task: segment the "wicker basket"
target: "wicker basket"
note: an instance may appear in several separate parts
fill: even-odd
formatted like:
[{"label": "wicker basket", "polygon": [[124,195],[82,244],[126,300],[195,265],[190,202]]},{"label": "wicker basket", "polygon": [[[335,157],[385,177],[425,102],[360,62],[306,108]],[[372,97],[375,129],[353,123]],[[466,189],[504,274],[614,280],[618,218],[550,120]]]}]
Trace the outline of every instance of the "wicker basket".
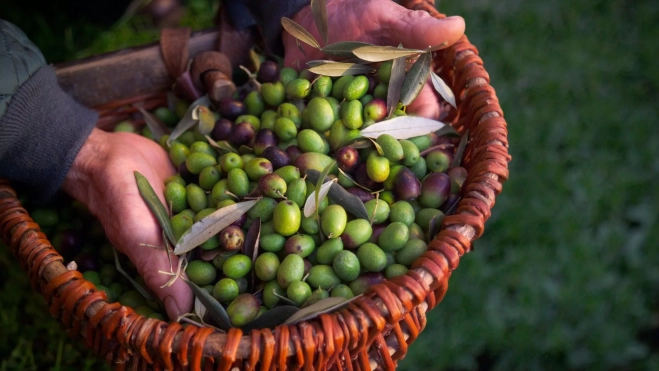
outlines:
[{"label": "wicker basket", "polygon": [[[471,242],[483,233],[484,224],[508,174],[509,160],[506,121],[476,48],[464,37],[454,45],[438,53],[434,63],[435,69],[455,93],[459,105],[443,121],[451,123],[460,133],[469,128],[470,139],[462,162],[469,172],[456,213],[444,218],[440,233],[429,244],[429,251],[415,262],[407,274],[371,287],[363,296],[338,311],[292,325],[282,325],[272,329],[254,330],[246,334],[236,327],[225,334],[212,329],[181,325],[143,317],[119,303],[107,304],[105,292],[99,291],[77,271],[68,271],[57,253],[17,199],[15,192],[6,181],[0,181],[0,229],[4,240],[27,271],[33,288],[45,295],[52,315],[60,319],[71,336],[82,336],[86,345],[118,369],[200,369],[203,361],[205,369],[229,370],[234,369],[343,369],[350,370],[393,369],[426,325],[426,312],[438,304],[446,293],[451,272],[458,267],[460,257],[471,249]],[[128,116],[140,106],[148,109],[163,104],[166,98],[165,92],[161,90],[122,101],[117,100],[99,109],[104,126]],[[444,17],[436,11],[432,0],[402,1],[408,8],[425,10],[437,17]]]}]

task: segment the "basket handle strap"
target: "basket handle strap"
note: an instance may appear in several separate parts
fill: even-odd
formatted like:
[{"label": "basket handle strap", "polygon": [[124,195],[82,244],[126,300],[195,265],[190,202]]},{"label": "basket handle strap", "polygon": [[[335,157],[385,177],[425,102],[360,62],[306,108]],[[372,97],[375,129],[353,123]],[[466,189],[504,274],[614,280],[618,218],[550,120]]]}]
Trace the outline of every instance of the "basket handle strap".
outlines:
[{"label": "basket handle strap", "polygon": [[160,36],[160,49],[163,60],[170,75],[175,79],[179,78],[188,68],[189,54],[188,41],[190,37],[191,30],[188,28],[162,28]]}]

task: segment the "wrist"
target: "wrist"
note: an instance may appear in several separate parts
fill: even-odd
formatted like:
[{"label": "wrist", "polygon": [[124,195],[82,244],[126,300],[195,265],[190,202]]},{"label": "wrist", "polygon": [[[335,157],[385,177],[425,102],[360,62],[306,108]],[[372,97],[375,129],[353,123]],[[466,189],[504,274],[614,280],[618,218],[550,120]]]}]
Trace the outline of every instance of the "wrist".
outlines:
[{"label": "wrist", "polygon": [[94,175],[101,171],[107,157],[108,138],[106,138],[108,134],[99,129],[94,128],[76,156],[71,167],[68,172],[62,185],[62,189],[68,194],[74,198],[86,204],[90,207],[89,202],[94,201],[90,195],[93,185],[93,179]]}]

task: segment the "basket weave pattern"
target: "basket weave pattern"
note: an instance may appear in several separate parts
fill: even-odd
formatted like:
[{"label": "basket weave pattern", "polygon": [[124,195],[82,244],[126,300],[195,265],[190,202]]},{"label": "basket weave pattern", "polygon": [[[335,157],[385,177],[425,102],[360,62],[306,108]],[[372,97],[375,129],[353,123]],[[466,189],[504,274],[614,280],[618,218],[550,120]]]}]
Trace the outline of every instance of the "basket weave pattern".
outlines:
[{"label": "basket weave pattern", "polygon": [[[470,139],[462,162],[469,174],[464,184],[462,197],[455,214],[444,218],[440,232],[429,244],[428,252],[416,261],[408,273],[371,287],[363,296],[334,313],[324,314],[313,320],[268,329],[254,330],[247,334],[235,327],[224,335],[212,329],[148,319],[117,303],[109,304],[104,292],[98,290],[77,271],[68,271],[62,263],[62,259],[22,206],[8,182],[0,180],[0,233],[27,273],[33,288],[45,295],[52,315],[60,319],[71,336],[82,336],[87,347],[119,369],[194,369],[200,369],[204,358],[204,369],[229,370],[235,368],[249,370],[291,369],[392,370],[426,325],[426,312],[440,302],[447,291],[450,274],[458,266],[460,257],[471,249],[471,241],[483,234],[484,224],[508,174],[509,160],[506,121],[477,50],[464,35],[455,45],[436,53],[434,69],[455,91],[458,109],[450,111],[444,122],[450,122],[461,134],[469,129]],[[136,98],[102,107],[99,126],[107,126],[131,114],[138,105],[148,109],[165,103],[164,92],[156,92],[153,96]],[[424,10],[439,18],[444,16],[436,11],[432,0],[409,0],[402,4],[411,9]]]}]

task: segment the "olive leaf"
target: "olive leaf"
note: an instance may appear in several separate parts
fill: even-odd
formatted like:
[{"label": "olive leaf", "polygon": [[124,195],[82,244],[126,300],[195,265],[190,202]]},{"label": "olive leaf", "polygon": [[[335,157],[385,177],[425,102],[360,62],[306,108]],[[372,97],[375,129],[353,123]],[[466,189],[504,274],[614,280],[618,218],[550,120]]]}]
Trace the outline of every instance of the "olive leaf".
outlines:
[{"label": "olive leaf", "polygon": [[[338,168],[339,172],[352,183],[356,186],[370,193],[372,190],[360,184],[349,174],[345,172],[340,168]],[[344,186],[338,185],[342,187]],[[331,195],[330,198],[331,199],[332,199]]]},{"label": "olive leaf", "polygon": [[407,73],[403,84],[401,90],[400,100],[402,105],[407,106],[416,98],[428,79],[428,77],[432,60],[430,54],[426,53],[421,55]]},{"label": "olive leaf", "polygon": [[342,297],[329,297],[321,300],[307,307],[301,309],[294,314],[285,321],[284,324],[292,324],[314,318],[321,314],[333,311],[345,305],[362,295],[360,295],[349,299]]},{"label": "olive leaf", "polygon": [[[258,254],[258,249],[260,237],[261,227],[261,217],[255,219],[252,223],[245,236],[244,245],[244,255],[251,257],[252,262],[252,266],[254,267]],[[254,288],[255,282],[255,270],[252,268],[249,283],[250,290]]]},{"label": "olive leaf", "polygon": [[457,109],[456,101],[455,96],[453,92],[445,81],[435,73],[432,70],[430,74],[433,86],[443,99],[452,106]]},{"label": "olive leaf", "polygon": [[292,20],[286,17],[282,17],[281,22],[283,28],[290,34],[298,40],[303,42],[317,49],[321,49],[319,44],[312,35],[301,26]]},{"label": "olive leaf", "polygon": [[328,18],[326,2],[325,0],[311,0],[311,7],[314,20],[317,29],[324,41],[324,44],[327,45],[328,41],[328,32],[329,34],[328,25]]},{"label": "olive leaf", "polygon": [[203,323],[205,315],[207,311],[206,307],[203,305],[198,297],[195,297],[194,308],[194,312],[199,318],[202,322]]},{"label": "olive leaf", "polygon": [[424,157],[431,152],[438,149],[444,149],[453,148],[454,146],[453,144],[449,143],[445,143],[437,145],[428,148],[420,152],[420,156],[423,157]]},{"label": "olive leaf", "polygon": [[363,137],[376,138],[383,134],[388,134],[397,139],[406,139],[429,134],[442,128],[445,124],[441,122],[427,118],[411,116],[400,116],[374,124],[360,131],[360,133]]},{"label": "olive leaf", "polygon": [[213,129],[215,125],[215,118],[213,114],[208,107],[199,105],[193,110],[192,114],[192,118],[198,121],[198,129],[201,134],[205,135],[210,134]]},{"label": "olive leaf", "polygon": [[352,41],[343,41],[327,45],[320,50],[326,54],[331,56],[342,57],[353,57],[355,56],[353,52],[355,49],[366,46],[372,46],[372,44],[362,42]]},{"label": "olive leaf", "polygon": [[375,69],[369,66],[361,64],[355,63],[351,63],[335,62],[333,63],[328,63],[309,68],[309,71],[317,74],[335,77],[341,76],[361,74],[371,73],[375,71]]},{"label": "olive leaf", "polygon": [[444,217],[444,214],[440,212],[440,214],[433,216],[429,223],[428,234],[428,240],[429,242],[433,240],[439,231],[442,221]]},{"label": "olive leaf", "polygon": [[174,253],[178,256],[189,251],[200,245],[237,220],[259,201],[257,200],[250,200],[227,206],[217,210],[211,214],[194,223],[191,228],[183,234],[175,246]]},{"label": "olive leaf", "polygon": [[198,99],[193,102],[188,108],[186,112],[179,122],[173,130],[170,135],[167,141],[167,146],[171,145],[171,142],[176,139],[181,135],[194,126],[198,121],[192,116],[197,106],[204,106],[209,107],[211,103],[208,95],[204,95]]},{"label": "olive leaf", "polygon": [[458,197],[455,201],[448,209],[444,215],[452,215],[455,211],[457,209],[457,205],[458,205],[461,199],[461,197]]},{"label": "olive leaf", "polygon": [[206,308],[206,312],[219,328],[227,332],[232,326],[228,315],[224,307],[208,293],[208,291],[198,286],[189,280],[183,279],[184,282],[188,285],[195,295]]},{"label": "olive leaf", "polygon": [[252,63],[255,70],[257,71],[260,69],[261,63],[261,56],[256,52],[255,47],[252,47],[249,52],[249,56],[250,60]]},{"label": "olive leaf", "polygon": [[461,164],[462,158],[464,155],[465,150],[468,142],[469,130],[467,129],[463,135],[456,151],[452,162],[451,167],[459,167]]},{"label": "olive leaf", "polygon": [[205,137],[208,141],[208,142],[211,146],[212,147],[220,151],[236,153],[239,153],[236,149],[232,147],[228,141],[223,141],[217,142],[207,135],[205,135]]},{"label": "olive leaf", "polygon": [[371,62],[378,62],[396,59],[403,57],[403,58],[411,55],[424,53],[424,50],[412,49],[406,49],[401,47],[383,46],[363,46],[353,50],[353,54],[359,58]]},{"label": "olive leaf", "polygon": [[297,307],[290,305],[283,305],[281,306],[273,307],[254,320],[241,327],[244,334],[254,329],[273,328],[282,324],[299,310]]},{"label": "olive leaf", "polygon": [[[340,185],[333,181],[328,194],[328,197],[336,203],[341,206],[349,213],[359,218],[366,219],[370,219],[367,211],[363,203],[359,197],[350,193]],[[316,182],[321,179],[321,173],[316,170],[310,169],[305,172],[308,179],[312,182]],[[329,180],[325,174],[324,180]]]},{"label": "olive leaf", "polygon": [[[318,205],[327,195],[334,181],[330,180],[325,183],[321,184],[321,186],[312,192],[307,199],[304,206],[304,216],[308,218],[312,216],[316,213],[317,209],[316,205]],[[319,188],[321,191],[316,192]]]},{"label": "olive leaf", "polygon": [[375,139],[367,137],[367,138],[372,144],[375,148],[379,156],[384,156],[384,152],[381,146],[377,143]]},{"label": "olive leaf", "polygon": [[306,62],[306,63],[308,67],[314,67],[326,64],[335,63],[340,63],[340,62],[329,60],[313,60]]},{"label": "olive leaf", "polygon": [[448,41],[445,41],[441,43],[436,45],[427,47],[428,48],[423,49],[424,52],[432,52],[446,48],[448,45]]},{"label": "olive leaf", "polygon": [[167,210],[158,197],[147,179],[139,172],[135,171],[134,174],[139,192],[142,197],[147,204],[149,208],[156,218],[164,232],[167,238],[172,244],[176,243],[173,228]]},{"label": "olive leaf", "polygon": [[435,132],[435,133],[438,137],[441,136],[445,136],[445,135],[458,137],[461,135],[450,125],[445,125],[445,126]]},{"label": "olive leaf", "polygon": [[364,149],[369,148],[372,146],[372,142],[370,140],[361,138],[358,138],[354,140],[345,145],[345,146],[350,147],[356,149]]},{"label": "olive leaf", "polygon": [[155,301],[156,299],[143,287],[138,283],[126,272],[125,272],[121,266],[116,248],[113,249],[116,270],[125,277],[140,294],[148,301]]},{"label": "olive leaf", "polygon": [[387,116],[390,117],[394,112],[396,108],[400,98],[402,86],[404,82],[406,73],[405,66],[405,57],[399,58],[393,60],[389,84],[387,94]]},{"label": "olive leaf", "polygon": [[153,114],[147,111],[140,107],[139,110],[142,114],[144,118],[146,126],[147,126],[153,135],[154,139],[157,141],[164,135],[170,134],[169,128],[159,119]]}]

